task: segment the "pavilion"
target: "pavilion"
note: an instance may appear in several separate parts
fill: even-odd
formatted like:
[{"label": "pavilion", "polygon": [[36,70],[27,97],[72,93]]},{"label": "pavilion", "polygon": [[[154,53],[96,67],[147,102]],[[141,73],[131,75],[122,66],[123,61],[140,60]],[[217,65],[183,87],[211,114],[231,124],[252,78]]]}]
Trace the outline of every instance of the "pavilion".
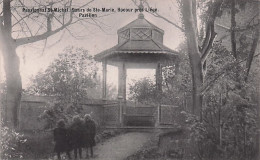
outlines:
[{"label": "pavilion", "polygon": [[177,58],[179,53],[163,45],[163,41],[164,31],[151,23],[145,19],[143,14],[140,13],[137,19],[131,22],[117,31],[118,35],[118,44],[113,47],[102,52],[98,54],[94,57],[96,61],[102,62],[103,70],[103,85],[102,98],[106,100],[107,65],[112,65],[118,67],[118,97],[122,97],[125,102],[126,99],[126,74],[127,69],[132,68],[139,68],[156,69],[156,84],[160,92],[162,88],[162,66],[168,62],[176,63]]},{"label": "pavilion", "polygon": [[[159,95],[162,91],[162,67],[170,63],[175,65],[178,61],[178,53],[175,51],[163,45],[163,41],[164,31],[156,26],[145,19],[143,14],[140,13],[137,19],[131,22],[117,31],[118,37],[118,44],[111,48],[106,50],[98,54],[94,57],[96,61],[102,62],[103,69],[102,96],[103,100],[106,100],[107,86],[107,65],[117,66],[118,70],[118,99],[124,102],[123,104],[126,104],[126,85],[127,69],[138,68],[152,69],[156,69],[156,84]],[[122,122],[122,109],[120,109],[120,122]],[[156,118],[159,119],[160,117]]]}]

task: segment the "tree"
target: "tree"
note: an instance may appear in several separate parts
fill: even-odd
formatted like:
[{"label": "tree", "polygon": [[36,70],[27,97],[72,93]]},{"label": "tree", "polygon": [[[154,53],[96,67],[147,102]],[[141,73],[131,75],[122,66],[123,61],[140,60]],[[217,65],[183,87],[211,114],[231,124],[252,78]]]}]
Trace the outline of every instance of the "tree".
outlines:
[{"label": "tree", "polygon": [[[179,59],[178,65],[174,64],[166,64],[166,66],[162,68],[163,74],[163,102],[166,104],[178,106],[184,106],[185,110],[187,106],[189,99],[188,97],[190,97],[192,92],[192,88],[191,87],[192,83],[191,76],[191,70],[189,62],[189,59],[187,51],[187,47],[185,43],[182,43],[178,46],[177,51],[179,52],[178,61]],[[168,74],[169,72],[173,74]]]},{"label": "tree", "polygon": [[[177,28],[185,32],[192,75],[193,110],[196,115],[200,115],[200,121],[193,120],[191,124],[192,130],[191,135],[195,133],[197,140],[199,140],[198,148],[205,153],[209,155],[213,151],[230,153],[235,159],[242,158],[240,159],[252,158],[253,154],[256,149],[252,147],[257,127],[257,122],[259,122],[259,106],[255,106],[259,103],[259,91],[254,88],[259,85],[257,81],[252,75],[257,75],[255,70],[259,70],[259,66],[253,63],[255,61],[257,44],[259,44],[259,28],[258,11],[252,19],[242,25],[236,25],[242,22],[244,17],[236,18],[237,14],[243,10],[247,4],[253,3],[253,1],[233,0],[195,1],[190,1],[182,0],[180,5],[184,30],[173,22],[158,14],[156,16],[164,19]],[[229,35],[231,43],[223,44],[214,41],[216,34],[214,29],[216,18],[222,15],[224,11],[228,11],[224,18],[230,22],[227,31]],[[198,19],[200,19],[200,25],[196,24]],[[200,159],[206,155],[200,154]],[[259,147],[259,140],[256,139],[258,144]],[[206,158],[212,159],[210,156]]]},{"label": "tree", "polygon": [[[208,57],[211,52],[210,51],[216,35],[214,28],[214,24],[215,20],[219,13],[222,4],[224,0],[207,1],[203,3],[206,9],[203,21],[204,27],[206,31],[202,30],[205,36],[200,36],[198,32],[199,29],[197,21],[198,20],[197,9],[197,4],[196,0],[192,0],[188,1],[182,0],[184,1],[178,1],[180,6],[182,17],[183,28],[178,25],[174,22],[168,19],[157,13],[154,13],[155,16],[163,19],[168,22],[172,25],[180,30],[185,33],[191,70],[192,80],[192,97],[193,101],[192,112],[197,115],[201,118],[203,97],[201,93],[201,87],[203,89],[204,79],[207,69],[206,61]],[[145,0],[145,4],[150,8],[150,6]]]},{"label": "tree", "polygon": [[133,81],[133,85],[132,83],[129,88],[130,92],[130,96],[129,99],[131,100],[135,100],[133,101],[138,102],[146,104],[156,104],[158,98],[157,97],[157,91],[156,86],[150,78],[149,78],[146,77],[134,82]]},{"label": "tree", "polygon": [[[44,96],[50,96],[55,99],[50,103],[50,108],[46,110],[41,114],[40,118],[46,120],[47,124],[44,128],[51,128],[55,126],[57,121],[62,118],[68,121],[76,114],[82,114],[82,105],[89,99],[100,98],[101,94],[101,81],[97,74],[98,68],[96,62],[91,55],[88,54],[88,51],[82,48],[66,47],[50,65],[43,71],[39,71],[35,76],[31,78],[31,83],[29,87],[25,90],[25,94],[39,95]],[[109,94],[112,98],[116,90],[110,86],[108,89]]]},{"label": "tree", "polygon": [[[252,75],[256,75],[259,70],[259,66],[253,66],[248,78],[247,84],[243,85],[242,90],[244,90],[244,96],[240,96],[241,89],[237,89],[237,68],[233,66],[237,65],[236,61],[231,51],[227,50],[220,42],[214,44],[212,48],[213,53],[208,59],[208,70],[205,79],[205,84],[213,81],[215,82],[210,85],[210,89],[207,89],[204,94],[204,101],[202,121],[193,123],[193,135],[196,134],[195,138],[200,146],[199,154],[203,157],[212,159],[214,158],[209,156],[220,156],[219,152],[221,153],[222,159],[227,159],[230,155],[235,159],[251,159],[255,155],[256,149],[254,146],[255,135],[257,128],[257,97],[258,92],[255,86],[258,82],[257,77]],[[247,73],[245,72],[239,71],[242,78]],[[240,65],[245,64],[246,60],[240,61]],[[232,67],[225,67],[230,65],[231,61],[233,63]],[[224,73],[219,78],[219,72]],[[203,130],[201,130],[200,126],[203,126]],[[214,81],[217,76],[218,80]],[[212,148],[212,151],[207,150]]]},{"label": "tree", "polygon": [[[253,104],[257,102],[251,100],[253,96],[250,96],[249,86],[251,87],[255,85],[256,81],[250,81],[246,82],[255,52],[259,35],[258,32],[257,24],[247,24],[244,26],[237,26],[235,17],[238,12],[242,10],[241,7],[251,1],[235,1],[214,1],[209,3],[209,8],[212,10],[206,10],[207,15],[211,15],[212,11],[214,11],[214,6],[219,6],[218,12],[216,16],[221,15],[224,9],[230,11],[230,35],[231,44],[225,49],[215,42],[210,47],[211,52],[216,59],[212,61],[212,59],[207,57],[207,65],[205,60],[205,67],[204,67],[202,59],[200,52],[203,51],[203,47],[199,47],[199,44],[196,23],[196,19],[192,16],[197,15],[191,11],[196,9],[191,2],[183,1],[183,21],[186,31],[186,35],[190,49],[188,49],[189,54],[193,51],[198,59],[190,57],[192,69],[199,71],[198,63],[202,71],[207,71],[207,74],[202,74],[202,79],[196,84],[201,88],[198,94],[205,95],[204,106],[201,108],[200,113],[201,124],[203,124],[207,133],[212,133],[211,135],[207,135],[203,141],[204,148],[209,148],[206,141],[208,137],[215,138],[210,141],[215,143],[215,147],[225,148],[227,144],[231,146],[230,150],[234,151],[234,157],[246,159],[245,158],[254,154],[248,154],[248,150],[253,151],[253,141],[250,140],[254,138],[254,134],[256,131],[256,108]],[[245,35],[250,35],[255,32],[255,34],[252,41],[245,38]],[[209,86],[212,88],[205,93],[204,86]],[[193,66],[192,61],[197,62]],[[205,22],[208,24],[208,17]],[[195,39],[197,39],[197,43],[194,43]],[[212,128],[217,129],[212,132]],[[206,31],[205,38],[208,35]],[[229,141],[228,139],[233,139],[233,141]],[[192,24],[196,26],[192,28]],[[207,24],[205,28],[207,32]],[[231,48],[231,52],[227,50]],[[214,61],[218,61],[217,65]],[[211,127],[205,127],[209,125]]]},{"label": "tree", "polygon": [[[179,60],[178,66],[177,66],[171,62],[163,64],[162,69],[162,92],[160,96],[162,100],[160,100],[162,104],[170,105],[181,106],[186,102],[186,97],[191,95],[191,74],[188,57],[186,49],[186,45],[183,43],[178,46],[178,51],[180,54],[178,58]],[[130,99],[141,103],[154,104],[158,103],[158,91],[156,90],[156,86],[150,78],[146,77],[134,82],[130,86]]]},{"label": "tree", "polygon": [[[53,96],[61,103],[66,105],[70,103],[76,103],[80,102],[86,98],[92,99],[96,99],[100,98],[101,94],[101,78],[97,75],[98,69],[97,63],[93,58],[93,56],[89,55],[87,50],[83,48],[78,48],[71,46],[69,46],[64,49],[52,63],[44,70],[39,71],[36,75],[31,78],[31,83],[27,89],[25,90],[25,94],[37,95],[48,96]],[[109,99],[113,99],[115,96],[115,87],[111,85],[108,85],[108,91]]]},{"label": "tree", "polygon": [[35,77],[31,79],[32,83],[27,90],[27,93],[38,95],[43,95],[52,96],[56,97],[61,105],[66,105],[70,103],[77,104],[79,103],[90,94],[89,89],[93,88],[97,85],[98,81],[97,76],[97,72],[98,68],[95,61],[94,61],[93,57],[88,54],[88,51],[82,48],[66,47],[63,52],[59,54],[57,59],[56,59],[48,66],[46,70],[38,72],[38,73]]},{"label": "tree", "polygon": [[189,57],[192,73],[192,86],[193,90],[192,94],[193,100],[193,113],[202,117],[201,113],[203,96],[201,93],[201,89],[203,85],[206,72],[207,68],[206,61],[210,53],[210,50],[214,41],[216,34],[214,28],[214,23],[220,9],[223,0],[216,0],[209,6],[207,11],[208,15],[205,21],[205,28],[206,32],[202,42],[201,47],[199,44],[199,40],[197,20],[197,8],[195,0],[189,1],[185,1],[183,0],[181,4],[182,8],[183,24],[184,25],[187,42]]},{"label": "tree", "polygon": [[[28,1],[20,0],[16,1],[8,0],[2,0],[0,3],[1,7],[0,14],[0,45],[3,56],[4,64],[4,68],[6,76],[7,86],[7,105],[6,103],[7,111],[7,119],[6,124],[14,129],[17,125],[18,118],[17,117],[17,113],[21,98],[22,87],[21,78],[19,71],[19,58],[16,53],[16,48],[20,46],[40,41],[45,40],[45,44],[48,37],[54,35],[64,29],[71,33],[69,26],[77,23],[80,21],[84,27],[83,20],[77,17],[77,16],[74,12],[70,12],[72,8],[76,8],[80,9],[86,6],[94,0],[92,0],[80,6],[74,6],[73,0],[58,1],[54,1],[48,2],[41,0],[34,0]],[[44,12],[38,11],[46,8],[61,8],[68,9],[69,12],[57,12],[54,10]],[[34,6],[35,10],[29,6]]]},{"label": "tree", "polygon": [[[189,58],[190,62],[192,78],[192,93],[193,103],[192,112],[201,117],[202,110],[203,95],[202,93],[205,86],[205,78],[207,71],[207,61],[208,57],[211,53],[212,46],[216,37],[217,33],[215,31],[215,24],[216,18],[221,16],[224,10],[230,10],[231,15],[231,29],[230,27],[231,43],[232,41],[231,48],[233,49],[233,53],[236,57],[235,47],[236,49],[235,42],[236,37],[235,32],[242,32],[250,30],[255,30],[255,33],[253,37],[253,41],[251,49],[248,55],[247,64],[247,73],[249,73],[250,68],[254,55],[257,45],[259,34],[257,27],[259,23],[254,24],[254,18],[255,20],[258,14],[257,12],[250,22],[244,26],[238,28],[235,24],[235,14],[244,8],[246,4],[254,2],[250,0],[246,1],[240,0],[225,0],[203,1],[188,1],[182,0],[184,1],[178,1],[181,12],[182,17],[181,18],[183,24],[183,28],[179,26],[176,22],[170,20],[163,16],[158,13],[151,13],[155,16],[161,18],[181,31],[184,32],[187,41],[188,51]],[[150,4],[145,1],[145,3],[150,9]],[[197,22],[199,18],[200,22],[199,26]],[[235,6],[237,5],[239,6],[240,10]]]}]

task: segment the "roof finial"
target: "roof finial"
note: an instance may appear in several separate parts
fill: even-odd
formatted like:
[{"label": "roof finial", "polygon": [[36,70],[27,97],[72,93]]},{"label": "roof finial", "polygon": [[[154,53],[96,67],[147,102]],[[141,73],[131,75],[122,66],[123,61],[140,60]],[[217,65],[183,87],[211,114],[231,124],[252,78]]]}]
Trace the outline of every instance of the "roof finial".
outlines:
[{"label": "roof finial", "polygon": [[144,11],[143,0],[140,0],[140,3],[138,7],[140,12],[138,16],[139,19],[143,19],[144,17],[143,13],[142,12]]},{"label": "roof finial", "polygon": [[143,10],[144,6],[143,5],[143,0],[140,0],[140,3],[138,7],[140,10]]}]

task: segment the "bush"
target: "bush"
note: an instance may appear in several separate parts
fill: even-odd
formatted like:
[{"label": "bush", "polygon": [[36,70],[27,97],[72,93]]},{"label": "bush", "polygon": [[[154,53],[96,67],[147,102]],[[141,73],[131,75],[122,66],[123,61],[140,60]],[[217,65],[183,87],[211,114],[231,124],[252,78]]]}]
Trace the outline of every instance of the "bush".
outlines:
[{"label": "bush", "polygon": [[0,142],[1,146],[0,151],[1,151],[1,155],[0,159],[2,160],[13,159],[40,159],[52,157],[54,145],[52,142],[53,140],[52,132],[48,131],[49,132],[40,131],[42,132],[31,132],[21,133],[11,129],[7,127],[1,127],[0,138]]},{"label": "bush", "polygon": [[28,138],[27,139],[27,143],[21,146],[20,149],[23,153],[25,159],[46,159],[53,156],[53,151],[54,147],[53,138],[52,132],[48,131],[42,131],[38,132],[33,132],[25,133],[24,137]]},{"label": "bush", "polygon": [[1,159],[21,159],[24,157],[23,153],[20,149],[20,146],[26,143],[28,139],[24,138],[24,135],[13,130],[7,127],[1,127],[1,131],[0,133],[1,139],[0,137],[1,149]]}]

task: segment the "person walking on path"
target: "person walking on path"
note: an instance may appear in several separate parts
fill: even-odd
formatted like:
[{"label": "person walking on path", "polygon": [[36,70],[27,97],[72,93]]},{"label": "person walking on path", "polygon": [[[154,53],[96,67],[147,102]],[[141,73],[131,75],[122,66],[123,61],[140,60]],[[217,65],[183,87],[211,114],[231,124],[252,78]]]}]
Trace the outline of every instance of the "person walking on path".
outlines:
[{"label": "person walking on path", "polygon": [[96,125],[94,121],[91,117],[90,114],[86,114],[84,117],[84,145],[86,148],[86,158],[88,158],[89,154],[88,156],[88,151],[90,148],[90,154],[92,158],[93,156],[93,146],[97,145],[96,144],[95,140],[96,130]]},{"label": "person walking on path", "polygon": [[70,127],[71,133],[71,144],[74,151],[74,156],[76,160],[78,156],[77,156],[79,153],[79,157],[82,158],[82,154],[83,140],[83,122],[78,115],[73,117],[72,123]]},{"label": "person walking on path", "polygon": [[62,152],[66,152],[67,155],[69,159],[71,159],[70,154],[70,147],[68,139],[68,131],[65,127],[65,123],[64,120],[59,120],[57,124],[57,128],[54,129],[54,141],[55,143],[54,152],[58,153],[57,154],[57,156],[59,160],[61,159],[61,156],[60,156]]}]

